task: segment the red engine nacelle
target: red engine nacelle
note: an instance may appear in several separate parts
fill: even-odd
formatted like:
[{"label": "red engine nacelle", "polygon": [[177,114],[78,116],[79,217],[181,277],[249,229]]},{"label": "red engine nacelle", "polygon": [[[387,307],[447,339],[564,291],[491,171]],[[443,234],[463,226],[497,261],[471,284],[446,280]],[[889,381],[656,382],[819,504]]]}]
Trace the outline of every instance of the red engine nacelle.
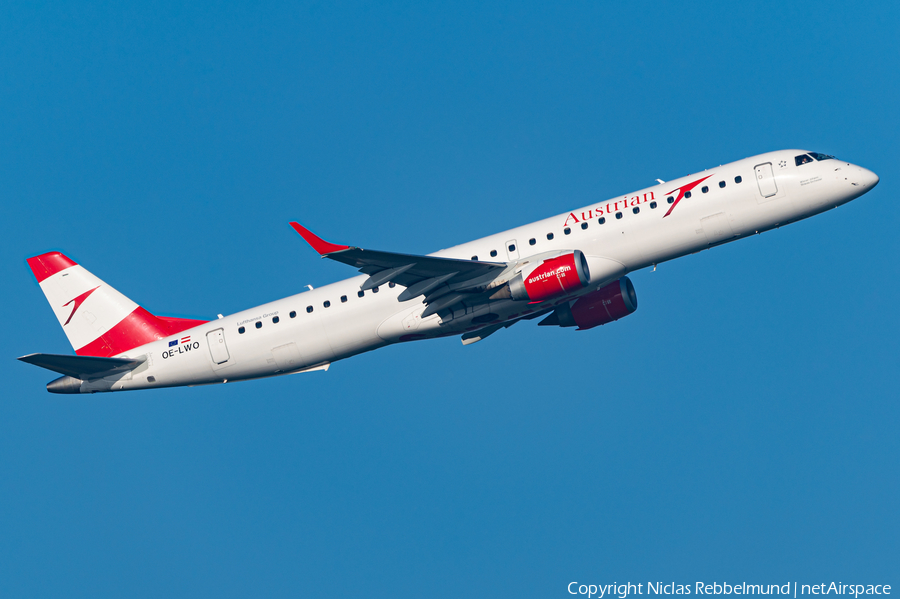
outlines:
[{"label": "red engine nacelle", "polygon": [[585,330],[617,320],[634,312],[637,307],[637,299],[633,285],[627,276],[622,278],[602,288],[587,294],[579,298],[573,303],[566,303],[556,308],[552,314],[538,324],[545,326],[555,325],[563,327],[577,326],[579,330]]},{"label": "red engine nacelle", "polygon": [[533,302],[537,302],[573,293],[585,287],[590,279],[587,262],[582,252],[577,249],[572,252],[548,259],[532,267],[528,270],[524,270],[509,282],[511,297],[516,300],[527,300]]}]

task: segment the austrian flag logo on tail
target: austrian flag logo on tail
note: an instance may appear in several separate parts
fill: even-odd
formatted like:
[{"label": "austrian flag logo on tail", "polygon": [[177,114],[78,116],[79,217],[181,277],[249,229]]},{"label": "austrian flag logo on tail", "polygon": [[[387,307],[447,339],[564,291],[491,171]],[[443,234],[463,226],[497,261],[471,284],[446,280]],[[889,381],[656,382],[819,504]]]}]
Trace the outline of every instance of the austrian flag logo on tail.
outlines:
[{"label": "austrian flag logo on tail", "polygon": [[74,304],[71,312],[68,318],[63,325],[64,326],[68,325],[72,319],[75,313],[84,301],[95,291],[100,287],[98,286],[85,292],[74,298],[62,306],[63,307],[69,306],[70,304]]}]

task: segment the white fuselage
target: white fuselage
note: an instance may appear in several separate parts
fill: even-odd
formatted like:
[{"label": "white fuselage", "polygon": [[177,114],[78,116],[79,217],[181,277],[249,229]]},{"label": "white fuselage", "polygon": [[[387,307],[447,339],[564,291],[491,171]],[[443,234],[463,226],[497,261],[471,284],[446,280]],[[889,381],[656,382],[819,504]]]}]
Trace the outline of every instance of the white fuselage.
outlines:
[{"label": "white fuselage", "polygon": [[[834,158],[795,165],[795,157],[806,153],[800,150],[786,150],[755,156],[587,206],[434,253],[433,256],[515,263],[546,251],[581,250],[584,254],[621,263],[626,273],[812,216],[850,201],[871,189],[878,179],[871,171]],[[435,314],[423,319],[421,297],[402,303],[396,299],[404,287],[386,285],[361,294],[360,286],[367,277],[362,275],[223,317],[177,335],[191,341],[170,346],[175,337],[160,340],[125,352],[121,357],[147,356],[146,362],[134,371],[117,378],[86,382],[81,391],[107,391],[227,382],[305,371],[379,347],[403,341],[462,334],[485,326],[472,323],[480,314],[495,313],[502,323],[595,290],[592,285],[577,294],[537,306],[504,298],[442,318]],[[690,189],[690,198],[682,191],[699,179],[705,179]]]}]

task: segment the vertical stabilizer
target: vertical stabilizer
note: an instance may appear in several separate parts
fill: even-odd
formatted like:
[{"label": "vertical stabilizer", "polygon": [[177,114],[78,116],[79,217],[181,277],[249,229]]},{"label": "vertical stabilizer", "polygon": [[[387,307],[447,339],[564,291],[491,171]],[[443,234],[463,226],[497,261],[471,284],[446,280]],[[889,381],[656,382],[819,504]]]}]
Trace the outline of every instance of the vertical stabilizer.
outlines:
[{"label": "vertical stabilizer", "polygon": [[51,252],[30,258],[27,261],[76,354],[84,356],[111,357],[158,339],[175,334],[206,322],[201,320],[156,317],[61,253]]}]

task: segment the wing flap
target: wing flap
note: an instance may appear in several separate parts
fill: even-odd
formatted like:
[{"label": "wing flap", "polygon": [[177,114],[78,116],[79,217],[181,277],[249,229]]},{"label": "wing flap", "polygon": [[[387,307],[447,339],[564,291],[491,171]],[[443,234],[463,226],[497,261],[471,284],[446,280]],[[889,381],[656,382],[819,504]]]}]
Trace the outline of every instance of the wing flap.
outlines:
[{"label": "wing flap", "polygon": [[426,318],[465,299],[471,295],[466,293],[452,293],[443,294],[427,302],[427,306],[420,317]]},{"label": "wing flap", "polygon": [[409,285],[398,297],[399,302],[406,301],[414,298],[420,295],[427,294],[440,285],[459,273],[448,273],[448,274],[427,279],[422,279]]},{"label": "wing flap", "polygon": [[381,285],[395,279],[407,271],[415,267],[415,263],[414,263],[403,266],[382,270],[372,274],[369,277],[361,286],[361,290],[365,291]]},{"label": "wing flap", "polygon": [[470,345],[486,338],[503,328],[508,328],[521,321],[534,319],[546,314],[553,310],[550,308],[545,310],[510,321],[496,323],[477,330],[464,333],[461,337],[462,345]]}]

